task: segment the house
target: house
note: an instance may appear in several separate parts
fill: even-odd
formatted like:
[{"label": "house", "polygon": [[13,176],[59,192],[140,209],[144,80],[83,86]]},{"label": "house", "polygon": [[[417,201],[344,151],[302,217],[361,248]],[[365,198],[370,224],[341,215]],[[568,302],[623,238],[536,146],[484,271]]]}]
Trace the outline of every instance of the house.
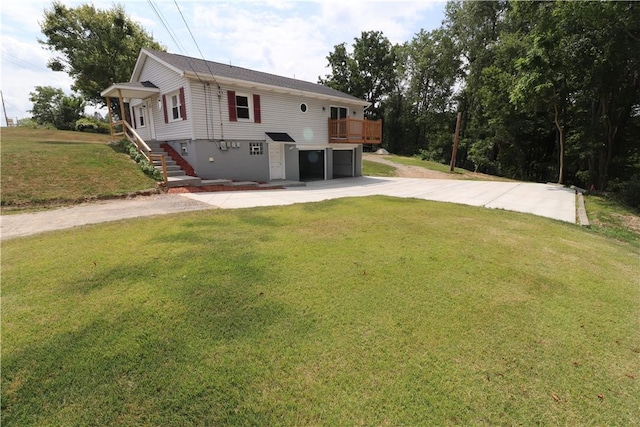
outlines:
[{"label": "house", "polygon": [[242,181],[309,180],[361,176],[362,144],[379,144],[381,140],[381,121],[364,120],[368,102],[322,85],[233,66],[155,50],[141,49],[130,82],[113,84],[100,94],[106,98],[118,98],[122,109],[132,115],[128,121],[112,122],[112,134],[116,137],[117,124],[123,125],[123,134],[133,140],[141,150],[155,159],[158,147],[149,142],[158,141],[167,150],[182,157],[181,165],[192,168],[192,174],[204,180],[224,179]]}]

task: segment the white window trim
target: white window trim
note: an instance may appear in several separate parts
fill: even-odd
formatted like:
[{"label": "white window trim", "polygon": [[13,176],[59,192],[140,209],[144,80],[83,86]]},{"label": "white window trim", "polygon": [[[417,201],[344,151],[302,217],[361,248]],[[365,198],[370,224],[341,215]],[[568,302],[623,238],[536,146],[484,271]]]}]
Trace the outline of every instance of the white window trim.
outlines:
[{"label": "white window trim", "polygon": [[[168,105],[166,106],[167,110],[168,122],[174,122],[183,120],[181,108],[180,97],[180,90],[171,92],[166,95],[167,103]],[[173,103],[173,98],[175,95],[176,102],[177,114],[177,118],[174,118],[173,113],[174,106]]]},{"label": "white window trim", "polygon": [[[138,127],[141,128],[145,128],[147,123],[147,111],[146,105],[143,104],[136,107],[138,111],[138,118],[137,116],[138,122]],[[140,119],[142,118],[143,120]]]},{"label": "white window trim", "polygon": [[[253,102],[253,95],[239,92],[235,92],[236,102],[236,117],[237,121],[252,122],[254,121]],[[238,111],[238,104],[237,100],[238,96],[247,98],[249,118],[243,118],[239,116]]]}]

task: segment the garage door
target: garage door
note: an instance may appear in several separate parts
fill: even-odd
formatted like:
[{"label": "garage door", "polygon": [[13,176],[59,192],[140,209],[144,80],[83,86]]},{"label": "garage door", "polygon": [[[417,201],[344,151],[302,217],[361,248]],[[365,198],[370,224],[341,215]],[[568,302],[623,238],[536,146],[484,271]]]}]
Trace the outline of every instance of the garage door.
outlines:
[{"label": "garage door", "polygon": [[353,154],[353,150],[333,150],[333,178],[350,177],[354,176]]},{"label": "garage door", "polygon": [[305,150],[299,152],[300,181],[325,180],[325,154],[324,150]]}]

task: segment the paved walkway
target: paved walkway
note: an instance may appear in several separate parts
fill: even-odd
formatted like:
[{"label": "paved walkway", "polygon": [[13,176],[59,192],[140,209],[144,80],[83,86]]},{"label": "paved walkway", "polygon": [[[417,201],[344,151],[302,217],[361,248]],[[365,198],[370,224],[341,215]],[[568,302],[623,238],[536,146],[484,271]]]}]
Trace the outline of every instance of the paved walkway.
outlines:
[{"label": "paved walkway", "polygon": [[312,202],[344,197],[355,197],[381,195],[456,203],[528,213],[572,223],[576,223],[575,191],[558,185],[517,182],[500,182],[407,178],[360,177],[311,182],[307,186],[278,190],[238,191],[151,196],[134,199],[94,203],[35,213],[2,216],[0,224],[1,238],[5,239],[74,226],[135,217],[213,208],[230,209]]}]

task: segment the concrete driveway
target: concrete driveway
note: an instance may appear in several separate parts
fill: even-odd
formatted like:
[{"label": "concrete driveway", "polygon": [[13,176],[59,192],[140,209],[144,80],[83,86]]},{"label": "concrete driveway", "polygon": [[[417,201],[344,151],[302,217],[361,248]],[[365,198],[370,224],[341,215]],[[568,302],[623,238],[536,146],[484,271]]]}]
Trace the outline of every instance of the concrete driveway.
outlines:
[{"label": "concrete driveway", "polygon": [[296,203],[315,202],[335,198],[380,195],[448,202],[528,213],[573,223],[576,223],[575,191],[558,185],[518,182],[478,181],[409,178],[359,177],[310,182],[306,187],[298,187],[281,190],[261,191],[250,191],[180,194],[185,197],[225,209],[229,209],[262,206],[287,205]]},{"label": "concrete driveway", "polygon": [[306,183],[307,187],[297,187],[277,190],[239,191],[148,196],[141,197],[131,200],[116,200],[91,203],[34,213],[0,216],[0,236],[3,240],[48,231],[128,218],[215,208],[230,209],[312,202],[345,197],[380,195],[448,202],[528,213],[572,223],[576,223],[575,191],[557,185],[516,182],[477,181],[407,178],[358,177]]}]

